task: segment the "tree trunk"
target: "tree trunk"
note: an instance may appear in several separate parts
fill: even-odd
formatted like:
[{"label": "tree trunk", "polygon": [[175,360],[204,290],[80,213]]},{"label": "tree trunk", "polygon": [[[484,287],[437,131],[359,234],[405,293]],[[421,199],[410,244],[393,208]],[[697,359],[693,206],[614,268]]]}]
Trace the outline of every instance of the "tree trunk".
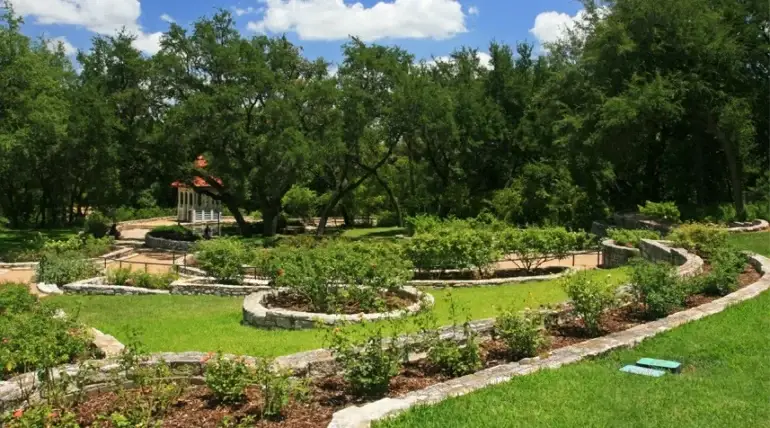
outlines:
[{"label": "tree trunk", "polygon": [[746,221],[746,214],[743,196],[743,179],[742,166],[735,149],[731,141],[719,127],[713,115],[709,115],[709,127],[720,143],[724,151],[727,162],[730,179],[732,199],[735,207],[738,221]]},{"label": "tree trunk", "polygon": [[375,173],[374,177],[385,191],[392,205],[395,210],[398,220],[398,227],[404,227],[402,211],[399,202],[385,180],[380,177],[379,174]]},{"label": "tree trunk", "polygon": [[235,203],[234,199],[230,197],[222,197],[221,199],[223,203],[227,206],[230,211],[235,219],[240,231],[243,236],[250,236],[251,230],[248,224],[245,220],[241,212],[237,203]]},{"label": "tree trunk", "polygon": [[263,236],[267,237],[271,237],[277,234],[278,222],[280,215],[281,209],[279,205],[278,207],[267,205],[262,207],[263,225]]},{"label": "tree trunk", "polygon": [[322,211],[316,233],[317,236],[323,236],[325,232],[326,224],[329,216],[331,212],[336,206],[342,198],[343,193],[336,191],[332,195],[332,197],[327,205],[325,205]]},{"label": "tree trunk", "polygon": [[344,224],[346,228],[354,228],[355,226],[355,218],[351,216],[349,212],[344,204],[343,203],[340,207],[341,209],[341,213],[343,217],[344,221]]}]

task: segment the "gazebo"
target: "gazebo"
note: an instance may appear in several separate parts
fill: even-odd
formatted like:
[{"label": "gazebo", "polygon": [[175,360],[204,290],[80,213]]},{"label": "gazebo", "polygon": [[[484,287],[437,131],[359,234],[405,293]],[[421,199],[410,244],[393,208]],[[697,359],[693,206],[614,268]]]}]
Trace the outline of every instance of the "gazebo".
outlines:
[{"label": "gazebo", "polygon": [[[179,222],[196,223],[221,222],[221,202],[202,192],[204,190],[209,193],[216,194],[217,190],[209,185],[202,177],[195,176],[192,181],[192,185],[179,181],[172,183],[172,187],[177,188],[177,218]],[[207,162],[203,156],[198,156],[195,162],[196,168],[203,169],[207,167]],[[222,184],[220,179],[216,178],[217,183]]]}]

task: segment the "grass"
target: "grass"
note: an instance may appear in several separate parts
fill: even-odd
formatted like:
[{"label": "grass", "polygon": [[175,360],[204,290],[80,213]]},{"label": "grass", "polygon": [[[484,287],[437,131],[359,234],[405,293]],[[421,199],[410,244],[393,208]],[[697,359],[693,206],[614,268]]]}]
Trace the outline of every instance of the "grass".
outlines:
[{"label": "grass", "polygon": [[[71,295],[47,298],[62,306],[69,313],[78,313],[81,321],[125,342],[132,330],[137,329],[142,341],[151,352],[218,351],[257,356],[278,356],[321,347],[323,343],[323,333],[313,330],[297,331],[275,330],[264,330],[240,325],[243,298],[228,298],[209,296],[77,296]],[[545,281],[493,287],[456,289],[451,291],[454,301],[466,308],[472,319],[481,319],[495,316],[500,306],[520,309],[561,302],[567,298],[556,281]],[[441,324],[450,324],[449,304],[445,298],[446,290],[426,290],[436,297],[435,312]],[[626,280],[626,271],[621,269],[609,271],[594,271],[592,275],[609,275],[619,284]]]},{"label": "grass", "polygon": [[360,228],[348,229],[343,232],[341,236],[347,238],[353,239],[370,238],[382,238],[393,237],[400,234],[406,235],[406,229],[398,227],[376,227],[372,228]]},{"label": "grass", "polygon": [[44,237],[53,240],[64,240],[77,235],[79,229],[75,228],[62,228],[60,229],[26,229],[22,230],[0,229],[0,259],[5,261],[7,256],[13,253],[17,253],[34,248],[32,241],[36,238],[39,232]]},{"label": "grass", "polygon": [[743,250],[748,250],[770,257],[770,232],[755,232],[751,233],[742,233],[729,235],[729,242]]},{"label": "grass", "polygon": [[[681,327],[644,342],[634,349],[613,352],[604,357],[523,377],[461,397],[450,399],[433,406],[416,408],[394,419],[375,424],[379,428],[525,427],[529,428],[544,427],[697,427],[701,428],[748,427],[769,427],[770,419],[770,343],[767,339],[770,328],[770,293],[766,292],[757,298],[713,316]],[[624,364],[632,364],[642,356],[676,360],[685,363],[682,375],[667,375],[657,379],[627,374],[618,371]]]}]

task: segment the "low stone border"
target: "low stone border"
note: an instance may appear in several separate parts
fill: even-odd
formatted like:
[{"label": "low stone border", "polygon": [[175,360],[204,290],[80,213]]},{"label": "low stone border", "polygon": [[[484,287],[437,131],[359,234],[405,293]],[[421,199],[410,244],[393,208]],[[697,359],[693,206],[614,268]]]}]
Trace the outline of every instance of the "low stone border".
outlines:
[{"label": "low stone border", "polygon": [[245,280],[245,285],[229,285],[212,283],[213,278],[181,278],[171,283],[167,290],[152,289],[112,284],[105,284],[106,277],[101,276],[63,285],[60,290],[57,286],[45,286],[48,291],[40,290],[47,294],[56,293],[56,289],[68,294],[103,295],[211,295],[234,297],[239,296],[246,296],[255,292],[272,290],[267,281],[255,280]]},{"label": "low stone border", "polygon": [[183,241],[179,241],[156,237],[151,236],[149,233],[145,235],[145,246],[150,248],[170,250],[170,251],[187,252],[191,250],[195,246],[197,242]]},{"label": "low stone border", "polygon": [[275,289],[268,291],[261,291],[249,295],[244,299],[243,308],[243,323],[248,325],[263,328],[298,329],[309,329],[316,328],[316,323],[319,322],[328,325],[333,325],[345,322],[362,322],[363,320],[372,321],[398,317],[419,311],[424,306],[432,306],[434,302],[433,296],[422,292],[415,288],[407,286],[400,289],[404,294],[416,299],[415,303],[404,309],[383,313],[352,315],[324,314],[294,311],[275,308],[268,308],[263,305],[264,299],[270,294],[288,290],[286,289]]},{"label": "low stone border", "polygon": [[480,287],[514,283],[547,281],[560,278],[573,272],[574,268],[566,266],[556,266],[564,269],[563,271],[553,274],[530,276],[524,276],[505,278],[495,278],[471,280],[442,279],[411,280],[407,283],[413,286],[428,286],[436,288],[445,288],[450,287],[454,288],[469,287]]},{"label": "low stone border", "polygon": [[137,287],[104,284],[106,277],[96,277],[64,285],[60,288],[67,294],[105,295],[167,295],[171,293],[167,290],[160,290]]},{"label": "low stone border", "polygon": [[602,241],[602,254],[603,258],[602,262],[602,266],[606,268],[615,268],[627,264],[629,260],[635,257],[639,257],[641,253],[639,249],[619,245],[613,240],[607,239]]},{"label": "low stone border", "polygon": [[761,231],[770,228],[770,223],[767,221],[762,219],[758,219],[751,222],[742,223],[738,225],[728,227],[727,230],[729,233],[733,233],[754,232]]},{"label": "low stone border", "polygon": [[465,376],[431,386],[422,390],[411,392],[402,397],[384,399],[361,406],[351,406],[335,413],[328,428],[369,428],[372,422],[394,416],[414,406],[435,404],[448,398],[464,395],[482,388],[508,381],[516,376],[521,376],[545,369],[554,369],[589,357],[601,355],[618,348],[635,346],[646,339],[684,324],[722,311],[730,306],[753,298],[770,288],[770,259],[752,254],[751,261],[763,275],[760,280],[729,295],[698,307],[673,314],[665,318],[637,326],[624,331],[593,339],[553,351],[547,358],[536,357],[490,368]]}]

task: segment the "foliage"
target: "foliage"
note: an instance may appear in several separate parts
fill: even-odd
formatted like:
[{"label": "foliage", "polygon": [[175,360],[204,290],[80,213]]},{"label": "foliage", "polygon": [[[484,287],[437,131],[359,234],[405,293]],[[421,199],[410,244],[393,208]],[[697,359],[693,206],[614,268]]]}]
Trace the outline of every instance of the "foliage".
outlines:
[{"label": "foliage", "polygon": [[397,213],[390,211],[383,211],[376,215],[377,223],[377,227],[384,227],[382,228],[391,227],[395,227],[400,225],[400,220]]},{"label": "foliage", "polygon": [[646,239],[657,240],[661,238],[660,233],[656,231],[647,229],[627,229],[609,228],[606,233],[610,239],[614,240],[616,244],[623,246],[637,247],[642,239]]},{"label": "foliage", "polygon": [[544,333],[543,324],[543,316],[539,312],[528,310],[522,313],[514,310],[507,310],[500,313],[495,321],[494,334],[504,341],[512,358],[517,359],[536,356],[539,349],[547,343],[547,338]]},{"label": "foliage", "polygon": [[697,283],[697,288],[704,292],[709,294],[723,296],[731,293],[737,289],[739,285],[739,276],[744,270],[748,261],[747,256],[729,247],[720,249],[712,255],[711,261],[711,271],[706,274],[693,278]]},{"label": "foliage", "polygon": [[282,198],[282,204],[286,212],[290,215],[304,219],[309,219],[315,215],[318,202],[318,197],[315,191],[305,187],[294,185],[289,190]]},{"label": "foliage", "polygon": [[571,301],[574,311],[584,323],[588,332],[593,335],[599,335],[601,332],[601,318],[604,312],[613,307],[616,302],[616,286],[605,279],[607,278],[592,278],[583,272],[578,272],[567,277],[562,280],[562,286]]},{"label": "foliage", "polygon": [[4,283],[0,289],[0,314],[7,314],[31,311],[37,302],[37,298],[33,295],[29,293],[28,285],[24,284]]},{"label": "foliage", "polygon": [[249,254],[245,246],[241,241],[231,238],[222,238],[200,242],[196,245],[196,259],[199,267],[220,281],[227,283],[240,283],[243,277],[243,267],[249,260]]},{"label": "foliage", "polygon": [[218,353],[214,359],[206,362],[205,371],[205,381],[207,386],[211,390],[218,401],[225,403],[234,403],[241,402],[246,396],[246,388],[254,382],[254,374],[243,358],[227,358]]},{"label": "foliage", "polygon": [[276,286],[288,288],[292,292],[307,299],[315,311],[327,313],[336,311],[351,302],[355,302],[364,311],[378,311],[386,308],[380,294],[384,291],[394,291],[400,289],[412,276],[411,264],[405,259],[399,246],[383,242],[351,242],[340,240],[327,242],[310,248],[280,247],[260,253],[262,256],[259,269],[273,279]]},{"label": "foliage", "polygon": [[687,286],[677,277],[675,268],[666,262],[650,262],[643,259],[636,259],[632,261],[631,282],[631,292],[635,302],[643,307],[647,315],[654,318],[664,317],[677,308],[682,306],[687,296]]},{"label": "foliage", "polygon": [[108,218],[101,213],[97,211],[95,211],[86,218],[84,226],[84,233],[91,235],[96,238],[101,238],[106,235],[110,228],[110,222]]},{"label": "foliage", "polygon": [[674,202],[654,202],[647,200],[644,206],[638,206],[639,212],[644,215],[661,220],[677,223],[680,219],[680,211]]},{"label": "foliage", "polygon": [[75,414],[67,410],[63,411],[55,410],[51,405],[40,405],[24,410],[20,409],[8,414],[4,417],[0,416],[0,421],[5,428],[35,428],[39,427],[52,428],[80,428]]},{"label": "foliage", "polygon": [[56,366],[70,362],[77,357],[88,356],[89,346],[91,339],[89,330],[80,324],[75,318],[56,316],[57,307],[39,302],[29,303],[34,298],[21,296],[20,287],[11,287],[15,290],[7,294],[3,293],[3,304],[5,308],[0,320],[0,359],[3,363],[1,369],[3,378],[13,374],[34,371],[45,373]]},{"label": "foliage", "polygon": [[108,253],[112,247],[113,243],[112,238],[108,237],[96,238],[89,235],[73,237],[65,241],[55,241],[49,240],[45,241],[40,252],[51,252],[56,253],[73,252],[77,252],[88,258],[93,258]]},{"label": "foliage", "polygon": [[[388,390],[390,379],[397,375],[405,356],[404,349],[392,340],[386,344],[386,339],[383,323],[368,324],[362,323],[359,330],[348,328],[343,329],[337,328],[330,330],[327,341],[336,362],[342,369],[344,379],[348,383],[353,394],[363,397],[378,397],[384,395]],[[396,328],[392,333],[391,339],[399,336]]]},{"label": "foliage", "polygon": [[673,230],[670,234],[667,239],[673,241],[675,246],[685,248],[695,252],[704,257],[709,258],[722,248],[727,246],[728,233],[723,229],[703,224],[694,223],[690,224],[685,224]]},{"label": "foliage", "polygon": [[568,256],[570,251],[578,249],[578,239],[581,234],[567,231],[566,229],[558,227],[551,228],[531,228],[521,229],[507,228],[498,234],[498,246],[501,252],[528,271],[536,269],[549,260],[561,259]]},{"label": "foliage", "polygon": [[125,207],[120,207],[115,210],[114,217],[116,222],[121,222],[154,218],[176,216],[177,214],[177,208],[148,207],[136,208],[123,206]]},{"label": "foliage", "polygon": [[[432,311],[422,315],[420,319],[421,325],[420,333],[424,342],[423,346],[428,348],[427,356],[429,361],[447,375],[457,377],[472,373],[480,369],[483,365],[481,357],[477,334],[470,326],[470,317],[466,316],[466,320],[462,325],[461,336],[457,338],[442,339],[439,335],[438,324],[434,315]],[[447,293],[447,300],[449,304],[449,312],[452,323],[452,333],[456,334],[458,330],[458,313],[460,309],[450,293]],[[459,342],[465,343],[462,347]]]},{"label": "foliage", "polygon": [[149,235],[154,237],[178,241],[182,241],[193,242],[199,240],[200,237],[194,230],[178,225],[172,226],[159,226],[152,229],[149,233]]},{"label": "foliage", "polygon": [[65,252],[48,252],[44,253],[36,269],[36,281],[39,282],[59,285],[59,286],[96,276],[98,273],[98,269],[93,262],[87,259],[83,258],[81,254],[71,251]]},{"label": "foliage", "polygon": [[106,283],[113,285],[128,286],[152,289],[168,289],[170,286],[179,276],[172,272],[159,274],[155,274],[143,271],[134,271],[130,268],[109,269],[106,274]]},{"label": "foliage", "polygon": [[410,219],[410,228],[416,231],[412,238],[404,243],[406,256],[410,259],[416,268],[427,271],[436,270],[443,271],[449,269],[475,269],[480,275],[489,270],[494,263],[500,258],[500,254],[495,245],[493,232],[487,228],[473,228],[471,223],[455,220],[438,223],[427,216]]}]

